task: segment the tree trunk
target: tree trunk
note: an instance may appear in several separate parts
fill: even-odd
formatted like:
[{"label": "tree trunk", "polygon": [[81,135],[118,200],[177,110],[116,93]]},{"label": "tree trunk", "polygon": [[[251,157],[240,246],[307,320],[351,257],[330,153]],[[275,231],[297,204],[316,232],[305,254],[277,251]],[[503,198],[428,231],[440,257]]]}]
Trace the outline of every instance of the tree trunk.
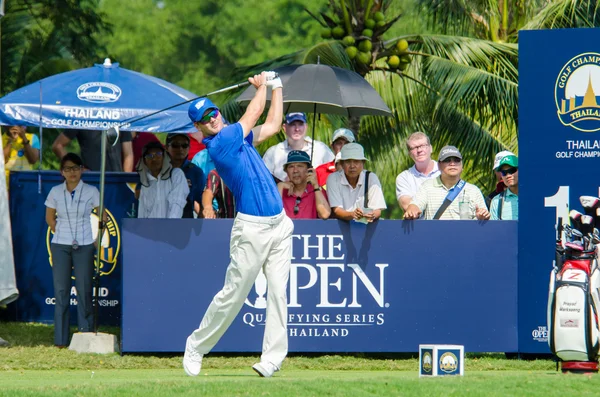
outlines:
[{"label": "tree trunk", "polygon": [[359,115],[354,117],[350,117],[348,123],[348,128],[354,132],[355,137],[357,141],[360,141],[359,136],[360,123],[360,119]]}]

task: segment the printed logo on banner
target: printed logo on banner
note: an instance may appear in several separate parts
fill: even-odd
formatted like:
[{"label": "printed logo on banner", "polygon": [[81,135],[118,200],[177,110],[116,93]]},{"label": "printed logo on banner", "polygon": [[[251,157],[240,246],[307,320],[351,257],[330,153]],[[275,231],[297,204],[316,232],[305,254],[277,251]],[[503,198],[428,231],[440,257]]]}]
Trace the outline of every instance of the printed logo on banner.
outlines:
[{"label": "printed logo on banner", "polygon": [[116,102],[120,97],[122,93],[121,88],[114,84],[103,82],[92,82],[86,83],[78,87],[77,92],[77,97],[81,100],[93,103],[103,103]]},{"label": "printed logo on banner", "polygon": [[439,361],[439,365],[441,370],[447,373],[450,373],[456,371],[458,364],[458,360],[456,356],[456,355],[451,352],[447,352],[443,354],[442,354]]},{"label": "printed logo on banner", "polygon": [[564,65],[557,78],[555,85],[555,100],[558,117],[562,124],[586,132],[600,131],[600,54],[591,52],[578,55],[570,60]]},{"label": "printed logo on banner", "polygon": [[[106,210],[108,218],[101,243],[100,258],[100,276],[106,276],[112,274],[116,267],[118,255],[121,243],[121,239],[119,227],[113,215],[110,211]],[[94,240],[96,240],[98,233],[98,226],[99,218],[95,211],[90,215],[90,219]],[[54,234],[48,226],[46,240],[47,250],[49,258],[49,263],[51,267],[53,265],[50,247],[53,234]],[[73,275],[71,279],[75,279]]]},{"label": "printed logo on banner", "polygon": [[422,370],[428,373],[431,372],[432,368],[432,357],[430,352],[429,351],[425,351],[423,355],[422,362]]},{"label": "printed logo on banner", "polygon": [[537,329],[534,329],[531,334],[532,334],[533,341],[534,340],[539,342],[546,343],[548,342],[548,333],[547,326],[538,326]]},{"label": "printed logo on banner", "polygon": [[[345,262],[345,255],[341,251],[345,236],[339,235],[294,235],[294,239],[299,239],[302,243],[302,250],[297,260],[293,255],[290,272],[290,290],[288,300],[288,336],[293,337],[345,337],[355,330],[381,326],[385,323],[385,313],[390,305],[385,299],[385,280],[388,264],[367,264],[370,270],[368,275],[359,264]],[[265,313],[268,284],[265,275],[261,271],[258,275],[253,288],[245,302],[247,310],[242,312],[242,320],[247,327],[265,326]],[[356,313],[356,308],[366,307],[360,313]],[[310,261],[317,261],[314,266]]]}]

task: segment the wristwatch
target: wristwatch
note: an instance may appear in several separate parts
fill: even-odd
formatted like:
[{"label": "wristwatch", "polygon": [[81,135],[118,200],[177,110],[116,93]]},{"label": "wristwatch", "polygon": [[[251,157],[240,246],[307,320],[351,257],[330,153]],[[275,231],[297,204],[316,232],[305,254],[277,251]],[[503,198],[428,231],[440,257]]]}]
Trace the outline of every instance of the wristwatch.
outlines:
[{"label": "wristwatch", "polygon": [[320,191],[321,189],[321,187],[319,186],[315,188],[313,185],[313,190],[316,191]]}]

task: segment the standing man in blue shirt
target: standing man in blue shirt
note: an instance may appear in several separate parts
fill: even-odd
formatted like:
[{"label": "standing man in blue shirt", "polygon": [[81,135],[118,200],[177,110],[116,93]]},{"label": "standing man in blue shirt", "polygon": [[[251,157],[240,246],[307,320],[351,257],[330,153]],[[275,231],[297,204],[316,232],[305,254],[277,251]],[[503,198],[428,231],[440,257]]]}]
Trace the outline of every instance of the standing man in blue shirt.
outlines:
[{"label": "standing man in blue shirt", "polygon": [[[201,98],[191,103],[188,113],[195,126],[204,136],[203,140],[219,174],[234,194],[238,212],[233,225],[230,244],[230,263],[227,269],[224,286],[214,297],[199,326],[187,339],[183,365],[186,375],[197,376],[200,372],[203,355],[210,351],[229,327],[240,310],[259,272],[263,268],[268,284],[266,320],[261,361],[252,367],[261,377],[270,377],[279,369],[288,351],[287,320],[287,300],[286,291],[290,270],[293,224],[283,210],[282,201],[273,178],[253,145],[270,137],[280,131],[283,114],[282,85],[280,78],[273,72],[261,72],[248,80],[257,90],[245,113],[237,123],[229,125],[224,124],[219,108],[207,98]],[[270,86],[272,90],[272,102],[264,125],[254,128],[265,107],[267,90]]]}]

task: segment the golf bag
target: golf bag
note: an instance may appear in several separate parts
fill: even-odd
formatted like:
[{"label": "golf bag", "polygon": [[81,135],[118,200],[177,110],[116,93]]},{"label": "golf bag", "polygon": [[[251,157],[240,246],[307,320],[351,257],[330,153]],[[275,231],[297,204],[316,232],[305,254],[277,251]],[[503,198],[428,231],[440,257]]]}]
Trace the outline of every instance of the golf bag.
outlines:
[{"label": "golf bag", "polygon": [[596,362],[598,358],[600,332],[598,321],[598,310],[600,306],[599,290],[600,286],[600,273],[595,249],[591,251],[576,251],[566,250],[557,255],[556,264],[551,273],[550,278],[548,305],[548,325],[549,329],[548,338],[550,349],[561,361],[583,361]]}]

